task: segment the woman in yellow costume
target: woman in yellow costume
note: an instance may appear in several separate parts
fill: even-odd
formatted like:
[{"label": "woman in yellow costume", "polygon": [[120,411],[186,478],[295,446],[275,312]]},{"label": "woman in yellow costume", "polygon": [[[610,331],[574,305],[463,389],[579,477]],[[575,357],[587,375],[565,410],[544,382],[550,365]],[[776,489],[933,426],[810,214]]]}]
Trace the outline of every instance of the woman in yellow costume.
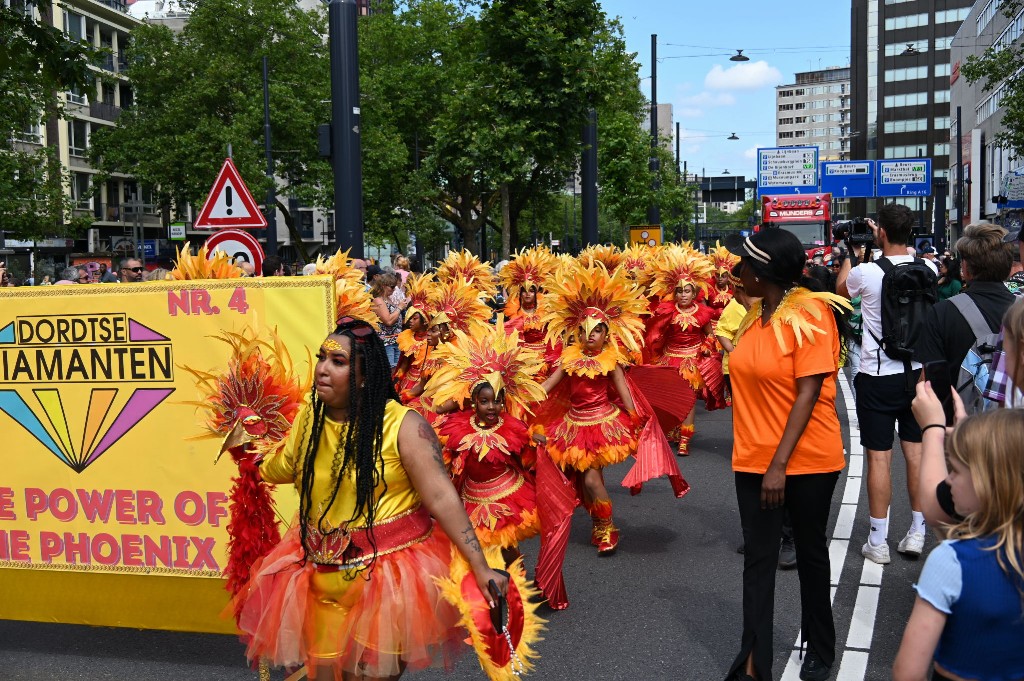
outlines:
[{"label": "woman in yellow costume", "polygon": [[370,322],[369,299],[362,300],[353,289],[348,300],[356,305],[323,342],[317,356],[311,401],[297,416],[290,435],[279,448],[267,453],[259,469],[264,480],[277,484],[294,484],[300,495],[299,518],[280,544],[253,568],[248,586],[239,595],[239,620],[250,660],[261,657],[283,667],[306,664],[310,678],[347,679],[396,679],[406,671],[438,665],[450,666],[465,637],[458,610],[443,599],[434,578],[448,578],[453,544],[469,563],[477,587],[489,603],[488,583],[493,580],[504,593],[508,579],[488,566],[471,523],[443,465],[440,446],[426,420],[397,401],[384,348]]},{"label": "woman in yellow costume", "polygon": [[534,379],[540,383],[550,375],[552,364],[557,360],[560,349],[550,346],[546,339],[546,326],[541,323],[543,291],[547,280],[553,275],[557,265],[556,257],[545,248],[522,249],[500,272],[500,281],[509,296],[504,309],[506,332],[516,331],[521,344],[537,353],[544,362]]},{"label": "woman in yellow costume", "polygon": [[533,476],[528,470],[535,458],[530,430],[520,417],[529,411],[529,404],[542,401],[546,394],[534,378],[544,362],[538,354],[520,345],[516,330],[507,335],[501,316],[498,324],[485,335],[470,336],[455,331],[456,339],[441,349],[442,367],[431,379],[427,392],[437,404],[454,403],[460,409],[449,415],[439,427],[439,436],[446,449],[446,460],[450,460],[452,476],[483,546],[500,546],[508,565],[518,557],[517,543],[539,533],[537,501]]},{"label": "woman in yellow costume", "polygon": [[[679,247],[668,247],[663,250],[652,290],[661,301],[647,323],[644,352],[645,363],[657,366],[673,366],[688,381],[709,410],[725,407],[724,381],[716,339],[712,332],[712,310],[699,302],[699,295],[707,289],[709,279],[714,273],[712,262],[698,252]],[[679,455],[687,455],[694,430],[695,411],[691,410],[678,431]],[[674,431],[669,436],[673,441],[677,438]]]}]

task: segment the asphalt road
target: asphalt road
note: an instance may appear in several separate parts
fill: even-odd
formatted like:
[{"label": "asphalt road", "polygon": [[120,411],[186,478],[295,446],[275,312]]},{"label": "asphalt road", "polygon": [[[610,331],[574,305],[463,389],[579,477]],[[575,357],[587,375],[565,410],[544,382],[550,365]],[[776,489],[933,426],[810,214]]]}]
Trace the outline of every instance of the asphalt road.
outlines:
[{"label": "asphalt road", "polygon": [[[622,539],[616,555],[599,558],[589,542],[590,522],[582,510],[577,510],[565,565],[571,607],[561,612],[546,611],[547,629],[538,649],[541,656],[530,679],[664,679],[721,680],[738,649],[740,631],[742,557],[735,552],[741,540],[731,469],[731,412],[699,413],[692,455],[679,461],[693,490],[682,500],[674,499],[666,482],[656,481],[634,498],[619,484],[629,467],[626,463],[606,471]],[[890,544],[894,561],[883,569],[865,565],[859,550],[867,535],[867,501],[858,446],[852,449],[855,461],[838,481],[829,528],[832,539],[834,602],[838,651],[832,678],[847,681],[887,679],[914,596],[912,586],[924,562],[904,560],[894,549],[910,522],[904,471],[899,455],[894,456],[894,495]],[[0,678],[14,681],[43,679],[250,680],[258,676],[246,667],[242,646],[235,637],[0,621]],[[796,571],[777,572],[774,678],[795,681],[798,662],[789,663],[799,634],[799,595]],[[407,676],[416,679],[480,679],[484,677],[472,655],[464,657],[450,676],[434,671]],[[848,449],[850,445],[847,411],[843,392],[838,405]],[[522,545],[530,570],[538,552],[536,539]],[[936,545],[930,536],[925,550]]]}]

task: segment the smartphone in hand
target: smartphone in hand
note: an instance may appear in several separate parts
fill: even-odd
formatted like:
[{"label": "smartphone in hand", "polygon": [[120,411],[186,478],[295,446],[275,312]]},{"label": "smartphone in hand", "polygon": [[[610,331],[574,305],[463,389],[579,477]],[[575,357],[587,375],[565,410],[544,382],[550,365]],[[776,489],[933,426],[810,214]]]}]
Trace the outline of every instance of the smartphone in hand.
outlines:
[{"label": "smartphone in hand", "polygon": [[[488,588],[493,602],[495,603],[494,607],[490,608],[490,614],[492,625],[497,633],[503,633],[507,625],[507,601],[505,597],[501,592],[494,581],[490,580],[488,584]],[[509,578],[509,574],[501,569],[495,571]]]},{"label": "smartphone in hand", "polygon": [[940,360],[927,363],[924,367],[925,378],[931,383],[934,392],[943,406],[947,426],[954,426],[954,411],[955,407],[952,396],[952,389],[948,362]]}]

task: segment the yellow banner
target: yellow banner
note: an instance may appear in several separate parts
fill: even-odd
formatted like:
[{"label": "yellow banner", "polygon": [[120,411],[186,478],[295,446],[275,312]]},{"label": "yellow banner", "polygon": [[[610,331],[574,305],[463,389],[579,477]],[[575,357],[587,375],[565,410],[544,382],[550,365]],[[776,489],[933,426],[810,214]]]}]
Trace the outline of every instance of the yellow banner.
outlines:
[{"label": "yellow banner", "polygon": [[[227,455],[215,466],[219,441],[194,439],[204,433],[196,407],[186,403],[199,399],[193,376],[183,368],[220,372],[226,365],[230,347],[216,338],[223,333],[275,328],[303,372],[308,370],[306,349],[312,357],[333,325],[333,291],[329,277],[278,278],[0,289],[0,461],[0,568],[219,577],[226,563],[228,492],[237,469]],[[290,518],[297,503],[290,488],[276,492],[282,515]]]}]

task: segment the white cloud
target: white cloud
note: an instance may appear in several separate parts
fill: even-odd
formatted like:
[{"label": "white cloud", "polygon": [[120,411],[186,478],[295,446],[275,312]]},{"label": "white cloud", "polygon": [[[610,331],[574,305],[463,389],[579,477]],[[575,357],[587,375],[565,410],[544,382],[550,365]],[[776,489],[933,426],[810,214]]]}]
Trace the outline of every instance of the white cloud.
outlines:
[{"label": "white cloud", "polygon": [[705,90],[695,95],[687,96],[683,97],[678,100],[681,109],[690,108],[699,108],[729,106],[735,105],[736,101],[735,97],[728,92],[712,93]]},{"label": "white cloud", "polygon": [[764,61],[741,63],[726,69],[719,65],[714,66],[705,78],[705,87],[714,90],[733,90],[756,89],[776,86],[782,82],[781,72]]},{"label": "white cloud", "polygon": [[751,147],[744,151],[744,156],[746,159],[755,160],[757,157],[757,152],[760,145]]},{"label": "white cloud", "polygon": [[677,118],[698,118],[704,115],[703,109],[692,107],[676,107],[675,111]]}]

